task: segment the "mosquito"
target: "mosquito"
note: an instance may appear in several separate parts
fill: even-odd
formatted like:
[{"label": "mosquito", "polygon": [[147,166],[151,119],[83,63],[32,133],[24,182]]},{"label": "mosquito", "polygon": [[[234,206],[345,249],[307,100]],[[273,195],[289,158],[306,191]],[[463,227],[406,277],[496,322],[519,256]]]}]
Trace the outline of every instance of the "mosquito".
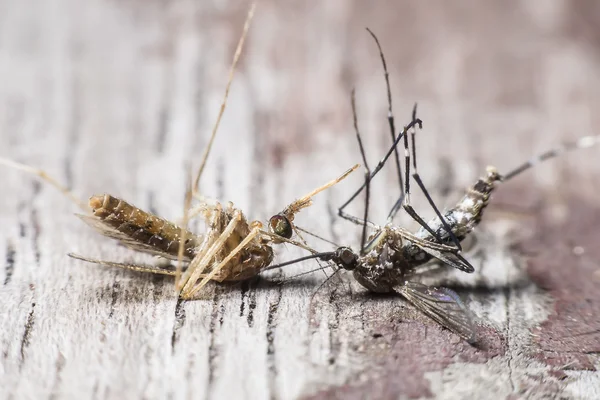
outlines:
[{"label": "mosquito", "polygon": [[[338,210],[339,216],[362,227],[360,251],[356,252],[347,246],[341,246],[333,251],[317,253],[268,267],[272,269],[314,258],[331,263],[337,271],[344,269],[353,272],[353,277],[369,291],[380,293],[396,292],[433,320],[474,344],[477,340],[474,317],[455,292],[446,288],[428,286],[413,280],[419,273],[419,267],[436,260],[468,273],[474,272],[474,268],[461,254],[461,243],[480,222],[497,183],[509,181],[543,161],[556,157],[570,150],[588,148],[600,142],[600,136],[585,136],[534,157],[505,174],[500,174],[495,167],[487,167],[485,176],[480,178],[470,187],[456,205],[441,213],[428,192],[417,170],[415,137],[416,128],[422,128],[422,121],[416,117],[416,104],[413,109],[412,120],[396,137],[388,69],[378,38],[367,28],[377,45],[384,70],[388,101],[388,121],[393,144],[372,172],[369,168],[357,122],[354,91],[351,98],[354,128],[365,171],[365,182]],[[380,171],[393,153],[395,158],[401,194],[391,209],[384,225],[380,226],[368,221],[371,179]],[[410,180],[411,175],[437,216],[426,223],[410,204]],[[393,223],[394,218],[403,208],[421,227],[414,233]],[[344,210],[364,189],[365,195],[364,216],[360,218],[347,214]],[[403,179],[397,147],[402,139],[404,147],[405,174]],[[367,228],[374,232],[367,236]]]},{"label": "mosquito", "polygon": [[[44,171],[6,159],[0,158],[0,163],[35,175],[58,189],[87,213],[75,215],[104,236],[114,239],[133,250],[157,256],[170,261],[177,261],[177,265],[124,263],[95,259],[69,253],[70,257],[87,262],[141,272],[175,276],[177,293],[183,299],[193,299],[210,280],[219,282],[244,280],[255,276],[273,261],[274,253],[272,245],[286,243],[314,252],[306,243],[293,221],[297,213],[312,204],[312,197],[338,183],[359,167],[358,163],[338,177],[294,201],[269,219],[267,230],[263,229],[263,223],[259,221],[248,221],[242,211],[229,202],[224,206],[218,202],[210,205],[198,192],[199,182],[222,116],[224,112],[230,87],[256,5],[251,5],[234,57],[221,108],[194,182],[186,191],[183,223],[179,225],[136,207],[126,201],[108,194],[92,196],[87,205],[76,197],[64,186]],[[207,222],[208,228],[204,235],[195,234],[187,229],[188,221],[201,215]],[[192,207],[192,198],[200,200],[199,204]],[[300,241],[292,240],[294,232]]]}]

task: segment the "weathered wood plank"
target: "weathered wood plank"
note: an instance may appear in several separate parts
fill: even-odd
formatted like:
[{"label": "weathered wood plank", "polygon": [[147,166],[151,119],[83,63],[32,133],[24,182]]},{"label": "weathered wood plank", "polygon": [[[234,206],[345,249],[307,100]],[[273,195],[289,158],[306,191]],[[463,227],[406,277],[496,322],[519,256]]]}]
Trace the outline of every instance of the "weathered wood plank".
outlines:
[{"label": "weathered wood plank", "polygon": [[[0,304],[0,398],[510,398],[600,398],[599,252],[597,248],[599,213],[597,148],[550,162],[501,187],[478,235],[478,246],[469,256],[479,270],[470,277],[454,273],[427,279],[455,287],[483,322],[484,349],[471,348],[397,298],[368,295],[346,276],[317,289],[325,277],[319,273],[276,284],[277,275],[231,286],[211,286],[204,301],[177,302],[169,279],[92,267],[65,257],[69,251],[114,260],[132,260],[136,255],[97,235],[71,215],[77,209],[52,188],[13,170],[0,171]],[[379,35],[389,62],[398,125],[404,123],[416,99],[426,128],[418,136],[420,171],[436,199],[447,205],[491,163],[503,171],[563,140],[595,132],[600,95],[597,46],[598,6],[593,2],[500,3],[444,2],[263,2],[259,5],[225,117],[202,183],[202,191],[223,201],[231,200],[251,218],[263,220],[292,200],[359,161],[351,125],[349,91],[356,86],[360,123],[372,164],[389,146],[382,70],[374,44],[363,29],[367,25]],[[82,198],[105,191],[172,219],[181,215],[186,164],[198,161],[217,112],[231,58],[248,5],[244,2],[145,1],[5,1],[0,1],[0,155],[43,168],[63,180]],[[297,223],[336,241],[357,246],[360,230],[335,217],[335,209],[362,180],[357,173],[342,185],[316,198],[315,205],[298,217]],[[399,191],[392,167],[374,182],[372,220],[382,222]],[[431,216],[421,195],[414,194],[416,208]],[[280,260],[302,254],[289,247],[280,251]],[[281,272],[288,276],[315,266],[307,264]]]}]

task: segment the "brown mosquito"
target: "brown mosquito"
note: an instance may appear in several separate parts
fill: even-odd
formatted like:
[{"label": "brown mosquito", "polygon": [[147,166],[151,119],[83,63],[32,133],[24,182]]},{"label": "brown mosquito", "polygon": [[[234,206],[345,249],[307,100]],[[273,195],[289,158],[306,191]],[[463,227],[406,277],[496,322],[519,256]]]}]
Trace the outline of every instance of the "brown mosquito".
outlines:
[{"label": "brown mosquito", "polygon": [[[368,290],[380,293],[397,292],[421,311],[443,326],[453,331],[472,343],[476,341],[474,317],[455,292],[443,287],[432,287],[413,281],[419,273],[419,267],[436,260],[468,273],[474,272],[474,268],[461,254],[461,243],[480,222],[496,183],[510,180],[541,162],[558,156],[570,150],[590,147],[600,142],[600,136],[586,136],[534,157],[506,174],[500,174],[495,167],[487,167],[486,175],[466,190],[466,194],[455,206],[441,213],[428,192],[417,170],[415,138],[415,127],[422,128],[421,120],[416,118],[416,104],[413,110],[412,121],[396,137],[392,107],[390,83],[385,58],[377,37],[369,30],[376,43],[384,69],[388,100],[388,120],[393,144],[371,173],[367,162],[357,122],[354,93],[352,93],[352,106],[355,131],[366,172],[364,184],[338,209],[339,216],[362,227],[360,251],[356,252],[349,247],[342,246],[333,251],[315,254],[268,267],[276,268],[313,258],[333,263],[337,270],[343,269],[352,271],[355,279]],[[388,215],[385,225],[380,226],[368,221],[371,180],[380,170],[394,153],[401,193]],[[428,222],[424,221],[410,204],[410,179],[411,175],[437,215]],[[404,209],[420,226],[416,234],[392,223],[400,209]],[[348,214],[344,210],[363,190],[366,192],[364,214],[362,219]],[[403,179],[399,154],[397,147],[402,139],[404,147],[405,174]],[[374,232],[366,235],[369,228]],[[411,143],[409,147],[409,131]]]},{"label": "brown mosquito", "polygon": [[[93,196],[89,199],[88,207],[55,179],[44,171],[6,159],[0,159],[0,163],[35,175],[58,189],[87,213],[76,216],[103,235],[111,238],[136,251],[147,253],[177,262],[177,266],[156,264],[121,263],[90,258],[70,253],[71,257],[91,263],[143,272],[175,276],[177,290],[181,298],[191,299],[211,280],[219,282],[244,280],[256,275],[274,260],[273,244],[288,243],[315,252],[306,243],[293,222],[296,214],[312,204],[312,197],[342,180],[360,166],[356,165],[337,178],[292,202],[279,213],[270,218],[267,231],[260,221],[248,221],[242,212],[229,201],[225,207],[218,202],[210,205],[198,192],[199,181],[203,171],[222,116],[224,112],[236,65],[239,59],[254,11],[254,4],[249,11],[234,57],[220,111],[193,185],[186,192],[183,222],[179,225],[140,209],[123,200],[108,194]],[[204,235],[195,234],[187,229],[188,220],[200,216],[206,220],[208,228]],[[192,206],[192,199],[199,199],[199,204]],[[299,240],[291,240],[295,232]]]}]

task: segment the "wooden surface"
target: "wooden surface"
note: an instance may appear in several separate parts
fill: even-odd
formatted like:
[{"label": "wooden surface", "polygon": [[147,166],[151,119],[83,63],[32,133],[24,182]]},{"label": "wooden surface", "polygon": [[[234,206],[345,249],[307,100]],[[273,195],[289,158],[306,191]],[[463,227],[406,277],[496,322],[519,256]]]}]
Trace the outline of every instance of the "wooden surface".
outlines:
[{"label": "wooden surface", "polygon": [[[600,399],[600,319],[599,148],[593,148],[552,161],[500,187],[477,235],[477,245],[469,255],[478,272],[428,278],[456,289],[481,320],[482,348],[475,349],[424,317],[399,298],[368,295],[346,275],[317,289],[325,276],[320,272],[277,284],[278,280],[315,267],[311,262],[238,285],[209,287],[203,300],[177,303],[169,279],[86,265],[65,255],[71,252],[118,261],[140,258],[98,235],[71,215],[78,210],[53,188],[15,170],[0,171],[0,399],[101,398],[113,399],[290,398],[547,398]],[[561,141],[598,132],[600,101],[599,4],[593,1],[504,2],[373,2],[329,1],[264,1],[259,3],[225,117],[201,185],[205,195],[235,202],[249,218],[264,220],[294,199],[360,161],[352,129],[348,93],[356,86],[360,122],[372,166],[389,145],[384,87],[378,52],[363,27],[371,27],[379,36],[389,61],[398,125],[405,123],[415,100],[426,127],[418,136],[419,169],[439,204],[448,206],[492,163],[502,172]],[[245,2],[70,0],[0,0],[0,155],[43,168],[69,185],[80,198],[107,192],[171,219],[181,216],[186,164],[198,161],[217,113],[233,51],[248,7]],[[297,217],[298,224],[356,249],[360,229],[336,217],[335,209],[362,180],[359,172],[334,189],[316,197],[315,205]],[[392,168],[378,177],[373,189],[372,220],[381,224],[399,192]],[[279,261],[303,254],[290,247],[279,247]],[[413,195],[413,202],[427,216],[432,216],[421,195]],[[330,249],[324,243],[312,242],[320,250]],[[359,201],[351,209],[360,213]]]}]

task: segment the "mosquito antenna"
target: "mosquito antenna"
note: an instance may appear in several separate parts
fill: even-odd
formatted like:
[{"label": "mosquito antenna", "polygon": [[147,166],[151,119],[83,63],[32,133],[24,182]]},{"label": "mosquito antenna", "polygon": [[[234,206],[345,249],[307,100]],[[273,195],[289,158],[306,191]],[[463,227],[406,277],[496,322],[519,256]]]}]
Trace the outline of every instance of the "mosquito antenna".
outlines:
[{"label": "mosquito antenna", "polygon": [[329,261],[335,254],[335,252],[325,252],[321,253],[317,253],[302,257],[292,260],[277,264],[273,264],[267,267],[262,269],[262,271],[266,271],[274,269],[279,268],[298,263],[304,261],[314,259],[320,259],[324,261]]},{"label": "mosquito antenna", "polygon": [[587,148],[591,147],[600,142],[600,135],[594,136],[585,136],[580,138],[575,141],[566,143],[561,146],[543,153],[531,159],[507,173],[501,176],[500,180],[505,181],[509,180],[527,170],[544,161],[558,156],[568,151],[578,149]]},{"label": "mosquito antenna", "polygon": [[[388,115],[387,117],[390,130],[390,134],[392,139],[392,143],[396,142],[395,123],[392,108],[392,100],[390,83],[386,60],[381,47],[379,40],[375,34],[367,27],[366,29],[373,38],[377,46],[383,67],[386,85],[388,105]],[[394,147],[394,153],[401,195],[402,197],[404,194],[404,188],[399,155],[397,147]],[[415,118],[414,113],[413,115],[413,121]]]},{"label": "mosquito antenna", "polygon": [[230,66],[229,79],[225,91],[218,116],[212,131],[211,136],[203,154],[202,161],[199,167],[196,177],[194,181],[193,190],[194,194],[198,192],[200,178],[203,172],[215,138],[223,115],[225,110],[230,89],[238,62],[242,51],[249,27],[255,11],[256,3],[252,3],[247,15],[243,30],[236,49],[231,67]]}]

